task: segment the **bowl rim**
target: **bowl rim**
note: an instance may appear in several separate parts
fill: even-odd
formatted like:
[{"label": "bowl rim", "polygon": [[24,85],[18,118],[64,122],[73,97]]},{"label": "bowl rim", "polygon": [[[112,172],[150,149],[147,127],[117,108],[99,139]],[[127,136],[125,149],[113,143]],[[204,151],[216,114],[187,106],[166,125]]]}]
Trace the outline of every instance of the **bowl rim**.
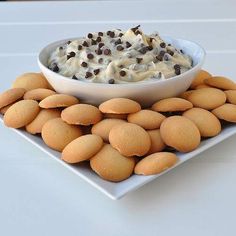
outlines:
[{"label": "bowl rim", "polygon": [[42,63],[41,58],[45,51],[51,48],[64,43],[70,40],[75,40],[81,37],[72,37],[55,41],[48,44],[44,47],[42,48],[38,54],[37,59],[38,64],[42,72],[43,72],[42,68],[52,75],[61,79],[62,80],[72,83],[85,86],[104,87],[115,88],[113,87],[122,88],[132,86],[138,87],[142,86],[155,85],[159,83],[160,84],[170,82],[170,81],[181,80],[181,77],[185,76],[188,74],[190,74],[198,68],[202,66],[205,60],[206,54],[206,52],[204,48],[198,43],[194,42],[195,41],[180,38],[176,38],[164,35],[160,36],[165,40],[169,40],[184,41],[185,43],[189,43],[193,44],[199,48],[202,56],[201,57],[197,64],[187,71],[179,75],[174,76],[164,80],[156,80],[144,81],[134,82],[120,83],[114,84],[104,83],[100,83],[86,82],[78,80],[73,80],[70,78],[62,75],[51,70],[46,66]]}]

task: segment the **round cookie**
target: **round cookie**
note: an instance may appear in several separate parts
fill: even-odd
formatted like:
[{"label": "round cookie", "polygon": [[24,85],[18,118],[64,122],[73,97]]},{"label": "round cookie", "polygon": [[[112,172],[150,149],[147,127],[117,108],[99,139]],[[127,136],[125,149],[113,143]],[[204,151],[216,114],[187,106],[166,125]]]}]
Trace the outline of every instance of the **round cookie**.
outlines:
[{"label": "round cookie", "polygon": [[72,141],[77,138],[81,136],[82,134],[81,130],[79,126],[71,125],[70,125],[65,122],[60,118],[56,118],[48,121],[43,125],[42,132],[42,137],[44,142],[51,148],[60,152]]},{"label": "round cookie", "polygon": [[187,99],[196,107],[199,107],[204,109],[209,110],[213,109],[224,104],[226,100],[226,96],[224,92],[218,89],[214,88],[204,88],[196,90],[189,95]]},{"label": "round cookie", "polygon": [[40,107],[43,108],[53,108],[64,107],[68,107],[76,104],[80,101],[75,97],[70,95],[62,94],[56,94],[49,96],[42,100],[39,104]]},{"label": "round cookie", "polygon": [[185,117],[193,121],[198,128],[202,137],[212,137],[218,135],[221,131],[221,124],[217,117],[210,112],[204,109],[200,108],[193,108],[189,110],[184,112],[183,115]]},{"label": "round cookie", "polygon": [[223,120],[230,122],[236,123],[236,105],[227,103],[221,106],[216,108],[217,109],[212,110],[212,113],[220,119]]},{"label": "round cookie", "polygon": [[160,128],[161,136],[164,141],[166,145],[172,147],[181,152],[189,152],[195,149],[199,146],[201,138],[200,133],[196,125],[190,120],[189,119],[182,116],[173,116],[166,118],[162,123]]},{"label": "round cookie", "polygon": [[94,125],[93,126],[91,130],[92,134],[95,134],[100,136],[105,142],[109,142],[109,136],[110,130],[115,126],[124,123],[126,123],[126,121],[121,119],[104,119]]},{"label": "round cookie", "polygon": [[232,104],[235,104],[236,106],[236,90],[227,90],[225,91],[224,91],[226,95],[227,99],[228,102]]},{"label": "round cookie", "polygon": [[147,131],[150,137],[151,141],[151,146],[147,154],[150,155],[148,154],[152,154],[158,152],[159,152],[165,149],[166,146],[161,136],[160,129],[154,129],[156,130],[151,130]]},{"label": "round cookie", "polygon": [[180,94],[179,97],[185,99],[189,98],[187,97],[195,90],[190,90],[186,91]]},{"label": "round cookie", "polygon": [[162,122],[166,117],[163,115],[157,112],[149,110],[141,110],[135,113],[129,114],[127,118],[128,122],[136,124],[140,126],[145,129],[155,129],[159,128]]},{"label": "round cookie", "polygon": [[24,98],[25,100],[28,99],[40,101],[49,96],[52,95],[56,94],[56,92],[52,90],[43,88],[39,88],[35,89],[28,91],[24,94]]},{"label": "round cookie", "polygon": [[114,126],[111,130],[109,134],[109,138],[110,144],[122,154],[122,155],[127,156],[142,156],[146,154],[149,151],[151,144],[150,136],[148,134],[143,128],[135,124],[129,123],[128,122]]},{"label": "round cookie", "polygon": [[59,110],[53,109],[41,109],[41,110],[33,121],[27,125],[26,126],[26,131],[32,134],[37,134],[42,132],[42,128],[43,126],[48,120],[60,117],[61,112]]},{"label": "round cookie", "polygon": [[6,112],[4,116],[4,124],[9,127],[14,128],[19,128],[23,127],[33,121],[38,114],[40,110],[40,109],[37,102],[33,100],[22,100],[20,101],[19,101],[10,106],[10,107]]},{"label": "round cookie", "polygon": [[204,70],[200,70],[200,71],[194,79],[190,87],[191,89],[195,89],[198,85],[204,84],[204,80],[207,78],[211,77],[212,75],[208,72]]},{"label": "round cookie", "polygon": [[204,80],[204,83],[213,87],[214,87],[225,90],[236,90],[236,83],[229,79],[225,77],[219,76],[213,76],[215,77],[208,78]]},{"label": "round cookie", "polygon": [[174,153],[168,152],[158,152],[160,153],[155,153],[148,156],[144,158],[136,164],[135,168],[134,170],[135,174],[142,175],[153,175],[158,174],[164,171],[173,166],[177,163],[178,159],[178,158]]},{"label": "round cookie", "polygon": [[92,157],[101,149],[103,145],[103,141],[101,137],[91,134],[87,134],[89,135],[84,135],[79,137],[68,144],[63,150],[62,154],[61,159],[68,163],[72,163],[70,164],[77,163],[83,161],[88,160]]},{"label": "round cookie", "polygon": [[184,111],[193,107],[192,103],[182,98],[178,98],[172,97],[174,98],[169,98],[163,99],[157,102],[152,105],[152,110],[159,112],[169,112]]},{"label": "round cookie", "polygon": [[121,114],[126,114],[133,113],[137,112],[141,110],[141,108],[140,104],[135,101],[132,100],[127,98],[114,98],[104,102],[99,106],[99,110],[104,113]]},{"label": "round cookie", "polygon": [[114,119],[119,119],[126,120],[127,118],[127,114],[116,114],[108,113],[104,113],[103,117],[105,118]]},{"label": "round cookie", "polygon": [[14,88],[10,89],[0,94],[0,109],[13,103],[22,98],[24,94],[26,91],[25,89],[21,88]]},{"label": "round cookie", "polygon": [[97,107],[87,104],[78,104],[71,106],[63,110],[61,114],[62,119],[69,124],[84,125],[86,126],[89,125],[98,123],[102,118],[102,114]]},{"label": "round cookie", "polygon": [[40,73],[26,73],[17,77],[15,81],[13,83],[12,87],[15,88],[23,88],[28,91],[31,90],[38,88],[49,88],[49,84],[44,76]]},{"label": "round cookie", "polygon": [[133,172],[135,164],[135,161],[134,157],[126,157],[121,154],[109,144],[105,144],[101,150],[94,156],[90,159],[90,165],[93,170],[102,178],[106,180],[114,182],[118,182],[127,179]]}]

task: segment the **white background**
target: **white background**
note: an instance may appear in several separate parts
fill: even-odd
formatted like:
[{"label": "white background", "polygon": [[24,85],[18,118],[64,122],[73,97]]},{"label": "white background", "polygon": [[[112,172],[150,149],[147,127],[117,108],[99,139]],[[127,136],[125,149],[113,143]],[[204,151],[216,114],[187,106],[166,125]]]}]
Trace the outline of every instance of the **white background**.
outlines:
[{"label": "white background", "polygon": [[[0,235],[6,236],[51,235],[76,235],[87,236],[91,235],[128,236],[159,235],[202,236],[235,235],[236,187],[236,174],[235,135],[163,176],[118,201],[111,200],[33,146],[10,130],[0,125]],[[38,71],[36,60],[37,53],[45,44],[58,39],[83,35],[89,31],[104,30],[115,27],[126,28],[136,25],[140,23],[146,32],[157,30],[162,34],[191,39],[201,44],[207,50],[207,56],[205,68],[214,74],[221,74],[236,80],[236,14],[236,2],[232,0],[223,1],[205,0],[194,1],[182,0],[169,1],[163,0],[158,1],[104,2],[70,2],[0,3],[0,91],[7,89],[18,74],[28,71]]]}]

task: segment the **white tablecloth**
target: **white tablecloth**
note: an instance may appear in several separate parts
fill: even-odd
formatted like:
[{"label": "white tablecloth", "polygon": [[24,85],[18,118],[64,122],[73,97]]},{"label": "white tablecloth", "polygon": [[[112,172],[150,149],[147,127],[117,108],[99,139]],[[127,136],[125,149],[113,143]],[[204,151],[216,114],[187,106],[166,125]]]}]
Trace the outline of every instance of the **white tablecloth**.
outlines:
[{"label": "white tablecloth", "polygon": [[[189,236],[209,236],[236,235],[235,223],[236,197],[236,161],[235,152],[236,135],[230,138],[143,187],[129,194],[119,201],[113,201],[85,182],[12,131],[0,125],[0,236],[19,236],[75,235],[86,236],[95,235],[124,236],[162,235]],[[106,30],[114,27],[125,28],[136,25],[140,23],[146,32],[157,30],[162,34],[194,40],[204,46],[207,52],[205,68],[215,74],[224,75],[236,80],[236,14],[236,2],[232,0],[215,0],[204,1],[177,0],[173,1],[157,0],[159,1],[123,1],[111,2],[107,1],[69,2],[0,3],[0,91],[7,89],[16,76],[27,71],[38,71],[36,60],[37,52],[46,44],[57,39],[83,35],[89,31]]]}]

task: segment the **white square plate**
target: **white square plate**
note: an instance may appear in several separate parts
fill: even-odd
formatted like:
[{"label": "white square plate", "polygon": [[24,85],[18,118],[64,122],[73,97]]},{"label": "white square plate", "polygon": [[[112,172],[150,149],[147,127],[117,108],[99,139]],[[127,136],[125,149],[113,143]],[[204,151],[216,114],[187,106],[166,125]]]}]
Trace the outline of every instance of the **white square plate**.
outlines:
[{"label": "white square plate", "polygon": [[[19,129],[11,129],[13,130],[31,143],[33,144],[46,153],[55,160],[59,162],[64,166],[95,187],[102,192],[112,199],[116,200],[122,197],[128,193],[134,190],[155,179],[161,175],[167,172],[181,164],[186,161],[196,156],[200,153],[224,140],[236,133],[236,125],[230,125],[230,124],[226,126],[218,136],[208,139],[202,141],[200,146],[195,150],[189,153],[184,154],[182,153],[176,153],[181,160],[175,166],[157,175],[147,176],[143,176],[133,175],[128,179],[118,183],[114,183],[106,181],[97,176],[89,167],[88,163],[84,163],[75,165],[70,165],[66,163],[60,159],[60,153],[51,149],[45,145],[43,141],[39,136],[35,136],[30,134],[23,130]],[[1,122],[3,122],[2,115],[0,118]]]}]

